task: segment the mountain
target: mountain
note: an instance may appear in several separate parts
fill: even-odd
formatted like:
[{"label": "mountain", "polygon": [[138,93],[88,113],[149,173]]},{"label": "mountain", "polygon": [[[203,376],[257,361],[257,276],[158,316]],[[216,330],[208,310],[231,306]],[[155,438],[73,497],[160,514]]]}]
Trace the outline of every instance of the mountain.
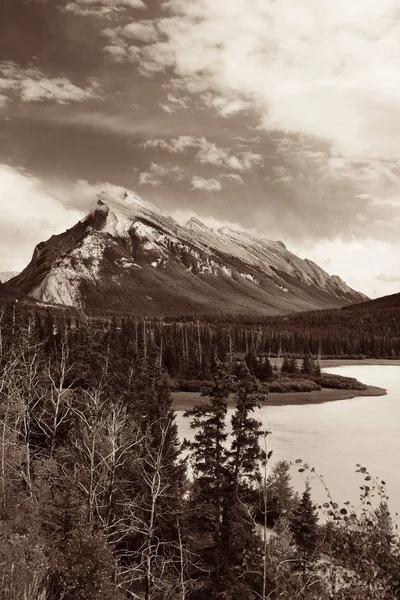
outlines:
[{"label": "mountain", "polygon": [[365,296],[353,290],[338,277],[332,277],[311,261],[301,259],[288,251],[282,242],[259,239],[246,233],[225,227],[218,230],[212,230],[196,219],[192,219],[183,227],[135,194],[127,192],[123,199],[105,192],[99,195],[97,205],[89,215],[70,229],[41,243],[35,248],[32,259],[24,271],[10,281],[9,285],[44,302],[77,307],[93,313],[107,313],[118,312],[143,315],[244,314],[267,315],[319,308],[337,307],[364,300]]},{"label": "mountain", "polygon": [[7,272],[0,272],[0,283],[5,283],[11,279],[15,277],[19,274],[17,271],[11,271]]},{"label": "mountain", "polygon": [[396,293],[389,295],[385,296],[359,303],[344,307],[344,308],[353,310],[368,311],[372,311],[384,309],[400,309],[400,293]]}]

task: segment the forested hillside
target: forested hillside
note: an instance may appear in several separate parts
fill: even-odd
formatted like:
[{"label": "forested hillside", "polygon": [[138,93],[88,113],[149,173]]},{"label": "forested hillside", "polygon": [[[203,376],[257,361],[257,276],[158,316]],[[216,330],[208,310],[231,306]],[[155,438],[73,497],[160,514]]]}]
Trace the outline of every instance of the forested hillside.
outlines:
[{"label": "forested hillside", "polygon": [[361,310],[366,311],[382,309],[394,309],[392,308],[400,309],[400,293],[393,294],[384,296],[371,300],[360,303],[354,304],[351,307],[352,310]]},{"label": "forested hillside", "polygon": [[[327,502],[318,509],[313,503],[306,476],[322,479],[310,466],[293,456],[293,466],[279,461],[271,472],[267,430],[263,431],[256,415],[265,398],[259,379],[251,373],[252,350],[244,360],[230,361],[229,333],[217,344],[205,402],[186,413],[196,433],[193,442],[184,444],[178,439],[168,377],[162,365],[166,352],[163,324],[140,322],[72,322],[61,314],[28,312],[11,303],[0,312],[0,584],[3,600],[196,600],[221,599],[388,600],[400,597],[400,546],[388,511],[384,482],[373,479],[364,466],[358,466],[354,486],[361,484],[360,507],[334,504],[327,489]],[[201,344],[212,330],[210,323],[168,327],[181,342],[186,367],[202,365],[206,354]],[[289,480],[291,468],[305,473],[305,491],[296,495]],[[228,397],[234,397],[235,407],[228,436],[226,419]],[[245,344],[245,325],[239,325],[231,342]],[[326,515],[320,521],[318,510]]]}]

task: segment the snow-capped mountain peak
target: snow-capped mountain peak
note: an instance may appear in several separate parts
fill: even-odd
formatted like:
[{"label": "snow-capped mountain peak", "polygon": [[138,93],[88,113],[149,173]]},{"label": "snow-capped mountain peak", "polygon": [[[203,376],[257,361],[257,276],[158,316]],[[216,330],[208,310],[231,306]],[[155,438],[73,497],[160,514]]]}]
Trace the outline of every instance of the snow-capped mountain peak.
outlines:
[{"label": "snow-capped mountain peak", "polygon": [[356,293],[337,277],[331,277],[311,261],[303,260],[288,251],[282,242],[260,239],[246,232],[227,227],[216,230],[210,229],[194,217],[183,227],[132,191],[120,197],[108,191],[100,193],[93,211],[73,228],[38,245],[31,262],[21,274],[12,280],[11,284],[21,291],[47,302],[79,307],[92,311],[114,311],[147,314],[195,314],[211,312],[271,314],[341,305],[364,299],[363,295]]}]

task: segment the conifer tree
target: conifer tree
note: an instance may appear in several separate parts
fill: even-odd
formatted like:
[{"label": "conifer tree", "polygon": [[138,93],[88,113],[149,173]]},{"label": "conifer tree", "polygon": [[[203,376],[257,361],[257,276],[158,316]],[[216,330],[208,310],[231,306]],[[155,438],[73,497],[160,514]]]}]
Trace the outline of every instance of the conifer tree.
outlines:
[{"label": "conifer tree", "polygon": [[[254,496],[261,482],[261,462],[266,459],[265,453],[261,448],[259,442],[263,434],[261,422],[253,416],[255,409],[261,407],[265,396],[261,391],[259,382],[246,366],[242,364],[239,380],[236,385],[235,395],[236,407],[231,421],[232,425],[232,440],[229,452],[228,467],[228,483],[224,501],[224,511],[222,525],[222,554],[224,561],[224,587],[231,590],[235,598],[247,593],[257,585],[253,578],[247,578],[246,570],[251,569],[250,564],[257,564],[259,559],[254,550],[257,546],[255,527],[255,521],[250,508],[254,503]],[[238,587],[232,577],[233,573],[240,573],[241,586]]]},{"label": "conifer tree", "polygon": [[306,352],[304,356],[302,365],[301,369],[301,373],[309,375],[313,375],[314,373],[314,367],[313,362],[309,353],[310,352]]},{"label": "conifer tree", "polygon": [[311,499],[311,490],[309,482],[307,480],[305,489],[298,504],[293,511],[291,522],[291,526],[295,541],[301,553],[306,556],[313,555],[316,549],[318,540],[318,521],[317,510]]},{"label": "conifer tree", "polygon": [[271,525],[275,525],[279,519],[285,518],[286,519],[290,518],[294,505],[294,494],[292,486],[290,484],[291,479],[290,474],[290,466],[288,462],[284,461],[278,461],[274,466],[272,473],[268,479],[267,485],[268,487],[268,512],[267,510],[268,522]]},{"label": "conifer tree", "polygon": [[281,368],[281,373],[283,374],[292,372],[291,371],[289,359],[285,354],[285,356],[283,359],[283,360]]},{"label": "conifer tree", "polygon": [[296,358],[292,355],[289,359],[289,372],[292,373],[297,373],[298,371],[297,363]]},{"label": "conifer tree", "polygon": [[271,363],[268,357],[266,355],[262,360],[259,366],[258,378],[262,381],[264,381],[269,380],[273,378],[273,371]]},{"label": "conifer tree", "polygon": [[253,343],[252,343],[245,357],[245,361],[247,366],[249,370],[252,375],[257,375],[258,369],[258,363],[256,351]]},{"label": "conifer tree", "polygon": [[226,429],[227,401],[233,389],[233,379],[219,364],[219,371],[211,389],[206,393],[209,399],[206,403],[197,405],[184,414],[191,419],[191,427],[197,430],[193,441],[189,445],[191,453],[194,479],[190,505],[193,512],[193,522],[198,524],[198,530],[207,536],[204,543],[210,561],[209,568],[213,569],[214,575],[213,579],[217,589],[220,581],[222,564],[221,551],[223,510],[227,487],[228,469],[228,451],[226,447],[227,436]]}]

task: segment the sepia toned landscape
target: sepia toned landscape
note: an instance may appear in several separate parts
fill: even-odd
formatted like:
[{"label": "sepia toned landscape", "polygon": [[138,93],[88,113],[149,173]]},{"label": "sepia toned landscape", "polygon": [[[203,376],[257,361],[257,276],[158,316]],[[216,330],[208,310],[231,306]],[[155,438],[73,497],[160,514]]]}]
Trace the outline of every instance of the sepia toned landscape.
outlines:
[{"label": "sepia toned landscape", "polygon": [[0,4],[0,600],[394,600],[400,597],[400,261],[400,92],[399,7],[396,0],[300,0],[3,0]]}]

